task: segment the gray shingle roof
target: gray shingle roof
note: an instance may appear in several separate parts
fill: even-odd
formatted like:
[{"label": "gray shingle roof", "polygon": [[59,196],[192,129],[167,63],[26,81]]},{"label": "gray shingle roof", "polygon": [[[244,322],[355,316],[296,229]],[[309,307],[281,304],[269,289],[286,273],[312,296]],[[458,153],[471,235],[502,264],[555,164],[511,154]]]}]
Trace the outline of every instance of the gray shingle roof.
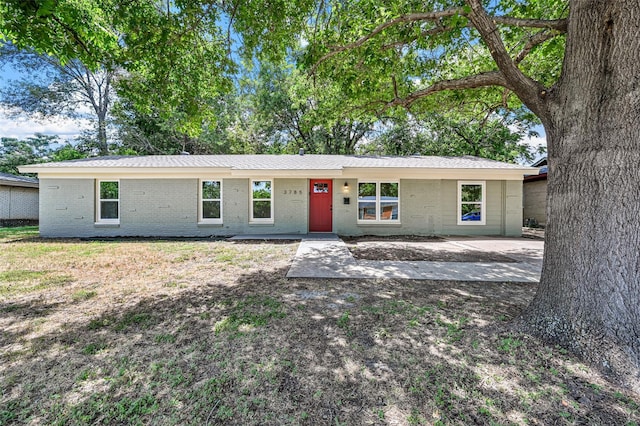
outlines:
[{"label": "gray shingle roof", "polygon": [[60,162],[44,163],[29,166],[29,169],[47,170],[54,169],[98,168],[226,168],[234,170],[341,170],[345,168],[409,168],[432,169],[476,169],[529,170],[528,167],[469,156],[459,157],[415,156],[405,157],[379,156],[320,155],[304,154],[306,155],[192,155],[126,156],[98,157]]},{"label": "gray shingle roof", "polygon": [[0,185],[14,186],[33,187],[38,187],[38,180],[34,178],[22,176],[18,176],[6,173],[0,172]]}]

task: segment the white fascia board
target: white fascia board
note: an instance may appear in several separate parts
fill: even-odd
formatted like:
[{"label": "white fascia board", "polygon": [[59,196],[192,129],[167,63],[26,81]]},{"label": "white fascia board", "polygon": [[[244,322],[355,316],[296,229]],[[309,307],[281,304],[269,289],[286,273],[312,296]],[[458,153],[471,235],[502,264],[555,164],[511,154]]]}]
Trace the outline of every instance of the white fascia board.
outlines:
[{"label": "white fascia board", "polygon": [[530,172],[531,168],[512,169],[440,169],[398,168],[349,168],[344,171],[343,178],[357,179],[367,178],[378,179],[420,179],[443,180],[523,180],[525,173]]},{"label": "white fascia board", "polygon": [[223,178],[254,178],[258,176],[268,176],[272,178],[305,178],[392,179],[397,180],[401,179],[470,180],[522,180],[525,174],[530,174],[533,168],[527,167],[512,169],[466,169],[456,168],[452,169],[418,168],[361,168],[296,170],[286,169],[241,169],[205,167],[197,168],[182,167],[160,168],[108,167],[40,167],[34,165],[18,167],[21,173],[38,173],[39,178],[86,179],[100,179],[109,178],[130,179],[182,179],[203,178],[213,176]]},{"label": "white fascia board", "polygon": [[244,178],[253,178],[257,176],[268,176],[276,178],[326,178],[343,177],[343,169],[315,169],[307,170],[273,169],[231,169],[231,177]]},{"label": "white fascia board", "polygon": [[67,179],[97,179],[112,178],[116,177],[120,179],[188,179],[209,177],[213,176],[222,178],[227,177],[232,177],[230,168],[178,168],[174,167],[170,168],[146,168],[118,167],[68,168],[60,167],[42,168],[27,166],[29,173],[37,173],[40,179],[46,178]]}]

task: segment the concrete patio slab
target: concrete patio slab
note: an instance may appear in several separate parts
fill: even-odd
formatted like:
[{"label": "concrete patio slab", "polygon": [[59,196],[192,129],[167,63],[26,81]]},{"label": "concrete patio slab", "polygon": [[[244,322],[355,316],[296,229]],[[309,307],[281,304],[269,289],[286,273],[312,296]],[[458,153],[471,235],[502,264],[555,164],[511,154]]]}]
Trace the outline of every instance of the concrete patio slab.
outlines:
[{"label": "concrete patio slab", "polygon": [[310,234],[253,234],[237,235],[228,239],[231,241],[260,240],[304,240],[308,241],[319,240],[335,240],[339,239],[337,235],[332,233],[312,233]]},{"label": "concrete patio slab", "polygon": [[441,246],[442,249],[457,250],[476,250],[497,252],[518,261],[513,263],[471,262],[390,261],[356,260],[344,242],[338,238],[321,240],[308,240],[303,238],[287,275],[290,278],[391,278],[470,281],[538,282],[541,273],[543,242],[529,239],[515,238],[457,237],[446,239]]}]

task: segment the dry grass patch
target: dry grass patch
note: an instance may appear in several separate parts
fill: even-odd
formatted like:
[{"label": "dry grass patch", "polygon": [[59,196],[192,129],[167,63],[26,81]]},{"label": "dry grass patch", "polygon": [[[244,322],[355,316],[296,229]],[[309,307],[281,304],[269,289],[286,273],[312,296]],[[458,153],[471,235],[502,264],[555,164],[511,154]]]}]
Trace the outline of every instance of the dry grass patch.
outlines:
[{"label": "dry grass patch", "polygon": [[0,284],[0,288],[30,280],[36,284],[48,274],[67,274],[70,278],[64,285],[0,294],[0,424],[181,424],[296,425],[541,424],[637,424],[640,420],[638,396],[618,387],[559,348],[550,347],[509,329],[509,322],[531,298],[536,287],[528,284],[477,283],[389,280],[321,280],[284,278],[297,244],[235,244],[224,241],[115,241],[107,242],[6,240],[0,251],[0,274],[24,271],[43,273]]}]

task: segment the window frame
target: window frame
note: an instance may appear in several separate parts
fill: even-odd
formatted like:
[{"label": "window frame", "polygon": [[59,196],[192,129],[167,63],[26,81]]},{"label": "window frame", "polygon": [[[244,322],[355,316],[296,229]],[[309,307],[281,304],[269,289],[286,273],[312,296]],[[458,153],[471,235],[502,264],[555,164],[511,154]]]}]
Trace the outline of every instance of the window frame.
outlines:
[{"label": "window frame", "polygon": [[[198,184],[199,188],[198,193],[199,198],[198,207],[198,224],[223,224],[223,179],[215,178],[203,178],[198,180]],[[218,201],[220,206],[220,218],[207,218],[203,217],[204,213],[204,201]],[[220,193],[218,199],[210,198],[204,198],[203,191],[204,190],[203,185],[204,182],[219,182]]]},{"label": "window frame", "polygon": [[[249,223],[256,224],[274,224],[274,196],[275,192],[274,183],[274,179],[268,178],[257,178],[253,179],[250,179],[249,186]],[[270,218],[254,218],[254,201],[270,201]],[[270,198],[253,198],[253,192],[254,182],[270,182]]]},{"label": "window frame", "polygon": [[[120,179],[96,179],[96,219],[95,223],[100,224],[120,224],[121,212],[121,201],[120,194],[121,190]],[[101,199],[101,183],[113,182],[117,183],[118,189],[118,197],[115,199]],[[104,201],[117,202],[117,218],[102,218],[102,202]]]},{"label": "window frame", "polygon": [[[457,190],[457,225],[468,226],[481,226],[486,225],[486,218],[487,214],[486,207],[486,181],[458,181]],[[469,202],[462,202],[462,187],[466,185],[477,185],[481,186],[481,201]],[[481,217],[481,221],[462,221],[462,208],[463,204],[473,204],[480,205]]]},{"label": "window frame", "polygon": [[[364,225],[373,224],[377,225],[394,224],[392,225],[400,224],[401,212],[401,186],[399,180],[370,180],[358,180],[356,184],[356,217],[358,225]],[[385,220],[381,219],[382,211],[381,188],[382,184],[396,184],[398,193],[397,198],[397,219],[387,219]],[[361,201],[359,198],[360,194],[359,189],[360,184],[375,184],[376,188],[375,201],[374,199],[376,217],[374,220],[368,219],[360,219],[359,215],[361,202],[369,203],[372,201]]]}]

